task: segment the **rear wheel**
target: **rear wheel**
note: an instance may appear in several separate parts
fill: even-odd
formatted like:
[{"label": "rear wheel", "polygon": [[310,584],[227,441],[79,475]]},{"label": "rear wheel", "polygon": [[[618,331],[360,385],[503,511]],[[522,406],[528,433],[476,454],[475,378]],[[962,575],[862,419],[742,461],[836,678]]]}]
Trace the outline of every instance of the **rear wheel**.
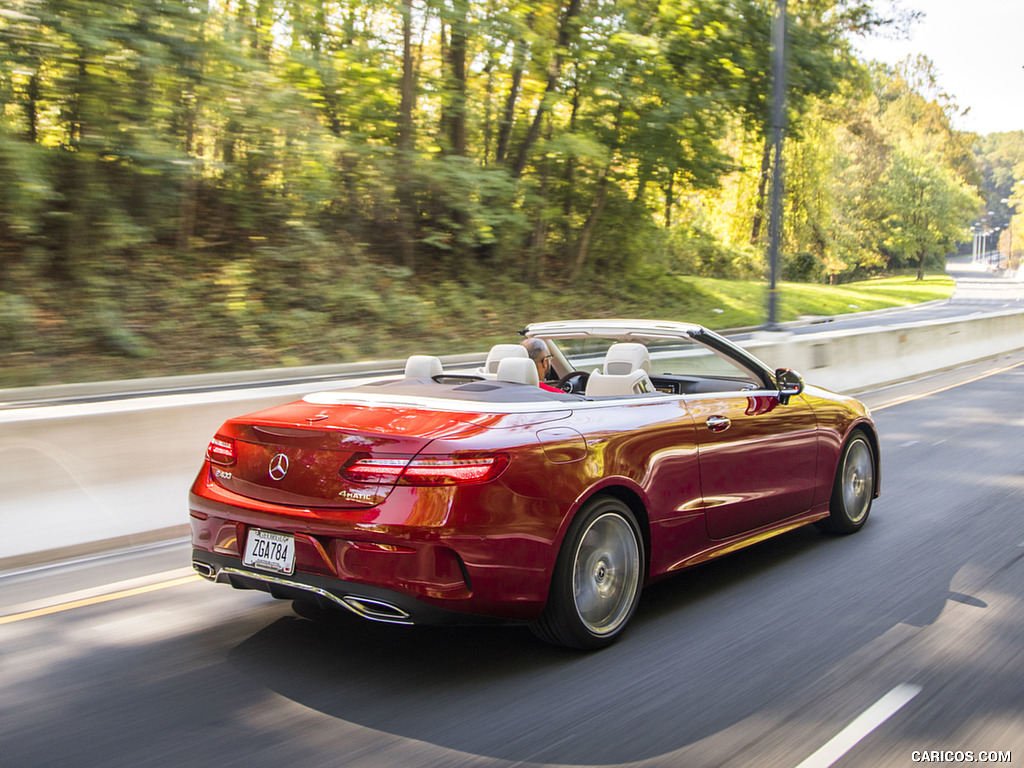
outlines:
[{"label": "rear wheel", "polygon": [[558,556],[546,606],[541,616],[532,628],[536,635],[547,642],[585,650],[602,648],[614,642],[621,634],[636,609],[643,579],[644,561],[643,543],[635,517],[629,508],[617,499],[601,496],[590,501],[572,523]]},{"label": "rear wheel", "polygon": [[858,430],[849,440],[843,449],[834,483],[830,506],[830,517],[817,523],[820,529],[834,533],[847,534],[859,531],[868,518],[874,494],[875,482],[874,451],[866,436]]}]

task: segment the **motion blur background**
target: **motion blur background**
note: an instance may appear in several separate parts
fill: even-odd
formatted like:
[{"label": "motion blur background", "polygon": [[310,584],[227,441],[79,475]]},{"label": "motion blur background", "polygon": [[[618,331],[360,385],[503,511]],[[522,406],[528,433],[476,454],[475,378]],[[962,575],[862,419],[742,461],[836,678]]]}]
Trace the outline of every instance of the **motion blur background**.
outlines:
[{"label": "motion blur background", "polygon": [[[483,348],[529,321],[565,316],[610,315],[685,318],[721,328],[762,321],[770,164],[770,36],[775,3],[767,0],[687,0],[653,5],[642,0],[472,3],[467,0],[126,0],[7,0],[0,19],[0,387],[335,362],[428,351],[434,355]],[[909,3],[859,0],[790,0],[782,279],[811,287],[841,287],[886,274],[912,277],[884,292],[895,304],[934,298],[906,282],[939,271],[947,253],[971,250],[972,224],[1001,269],[1014,269],[1024,229],[1013,217],[1024,176],[1024,134],[965,132],[963,112],[972,94],[948,95],[931,60],[918,57],[884,65],[859,52],[869,40],[910,37],[927,22]],[[861,299],[786,286],[778,318],[866,307]],[[965,15],[964,25],[994,21]]]}]

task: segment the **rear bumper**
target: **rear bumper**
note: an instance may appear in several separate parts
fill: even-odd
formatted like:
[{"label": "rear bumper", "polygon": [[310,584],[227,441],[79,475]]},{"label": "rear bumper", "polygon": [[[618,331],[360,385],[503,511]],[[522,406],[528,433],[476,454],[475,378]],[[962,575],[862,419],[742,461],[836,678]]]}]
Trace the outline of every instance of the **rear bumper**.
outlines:
[{"label": "rear bumper", "polygon": [[[484,485],[484,497],[457,498],[446,488],[434,493],[411,493],[369,510],[324,510],[281,507],[233,497],[217,489],[209,490],[205,471],[198,478],[189,499],[190,521],[195,558],[209,579],[274,593],[313,587],[328,593],[315,598],[313,588],[298,597],[336,603],[332,597],[361,596],[395,605],[415,623],[451,623],[446,614],[525,622],[536,620],[544,606],[557,550],[557,524],[563,510],[548,501],[522,498]],[[295,536],[295,575],[274,581],[278,574],[257,571],[240,564],[250,529],[259,528]],[[352,599],[338,607],[353,610]],[[535,508],[544,504],[552,509],[539,512]],[[399,621],[406,622],[401,613],[394,614]],[[474,487],[466,493],[483,493]],[[221,567],[231,569],[221,577]]]},{"label": "rear bumper", "polygon": [[454,610],[448,610],[427,604],[413,596],[396,591],[371,585],[347,582],[340,579],[299,572],[286,576],[260,571],[244,566],[239,558],[193,548],[192,565],[198,574],[211,582],[228,584],[234,588],[264,591],[279,599],[294,600],[316,603],[322,607],[346,611],[371,621],[402,625],[423,624],[437,625],[495,623],[507,623],[503,620]]}]

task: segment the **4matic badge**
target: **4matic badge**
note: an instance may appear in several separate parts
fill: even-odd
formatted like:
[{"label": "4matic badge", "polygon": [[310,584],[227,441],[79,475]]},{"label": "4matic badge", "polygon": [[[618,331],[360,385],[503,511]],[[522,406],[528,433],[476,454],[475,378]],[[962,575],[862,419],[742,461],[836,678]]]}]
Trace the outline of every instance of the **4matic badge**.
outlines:
[{"label": "4matic badge", "polygon": [[271,459],[268,473],[271,479],[275,481],[281,481],[286,475],[289,468],[289,461],[287,456],[280,452]]}]

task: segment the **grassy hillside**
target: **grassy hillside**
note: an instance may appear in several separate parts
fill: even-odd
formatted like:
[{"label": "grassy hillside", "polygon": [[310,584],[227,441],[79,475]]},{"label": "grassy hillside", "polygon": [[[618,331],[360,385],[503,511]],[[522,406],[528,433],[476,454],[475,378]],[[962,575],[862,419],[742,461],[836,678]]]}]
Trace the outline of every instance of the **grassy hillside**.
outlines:
[{"label": "grassy hillside", "polygon": [[[0,388],[394,358],[416,353],[441,355],[483,350],[494,343],[513,340],[514,332],[533,321],[586,317],[628,317],[692,321],[717,329],[761,325],[765,319],[765,283],[643,273],[573,293],[509,281],[484,286],[443,281],[427,284],[384,274],[357,285],[341,285],[343,314],[315,306],[275,305],[275,297],[257,282],[195,279],[182,291],[182,282],[168,279],[163,289],[156,275],[145,290],[119,303],[115,322],[93,341],[82,342],[69,316],[50,311],[34,318],[35,333],[13,349],[0,351]],[[784,322],[808,315],[831,315],[910,305],[949,297],[955,284],[947,275],[935,275],[919,283],[912,276],[884,278],[835,286],[792,283],[780,284],[779,321]]]}]

